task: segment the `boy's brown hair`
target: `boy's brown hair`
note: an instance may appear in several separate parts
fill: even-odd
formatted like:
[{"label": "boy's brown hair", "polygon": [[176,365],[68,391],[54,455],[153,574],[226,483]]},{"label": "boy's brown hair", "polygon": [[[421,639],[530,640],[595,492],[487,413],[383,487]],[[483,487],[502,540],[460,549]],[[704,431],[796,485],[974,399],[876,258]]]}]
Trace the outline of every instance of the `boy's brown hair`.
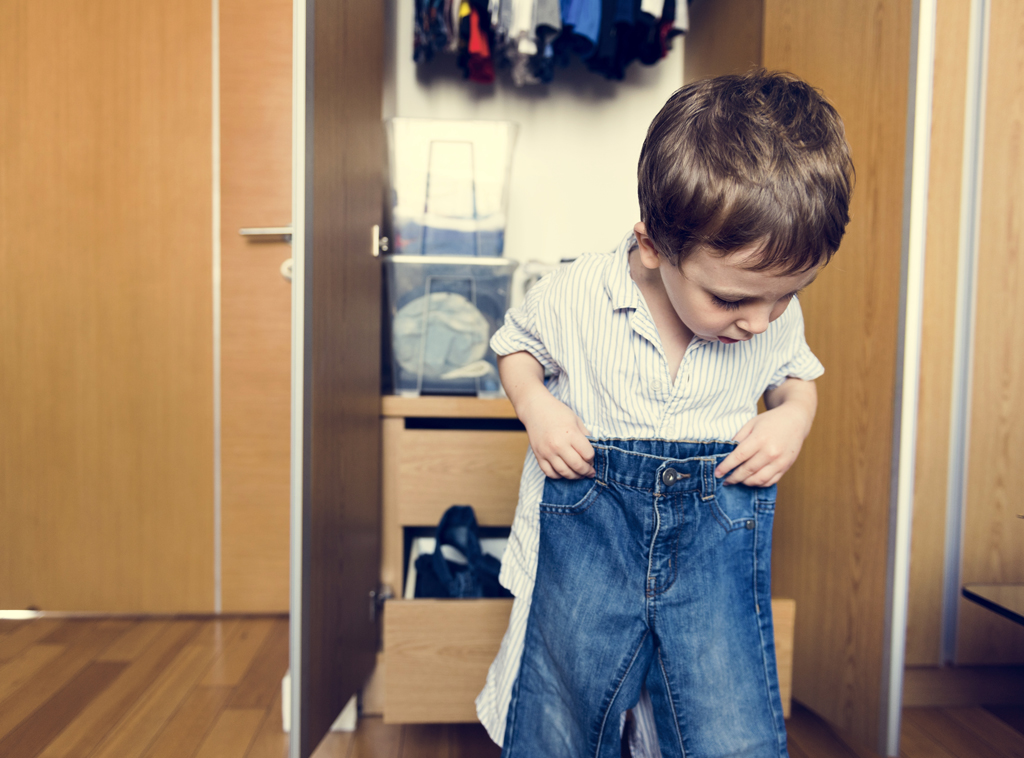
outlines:
[{"label": "boy's brown hair", "polygon": [[699,246],[706,246],[712,253],[725,255],[758,242],[763,243],[752,269],[788,274],[800,273],[827,262],[837,250],[849,219],[848,210],[855,174],[840,116],[818,91],[792,75],[755,69],[744,75],[725,76],[694,82],[675,92],[650,125],[639,159],[638,189],[642,223],[658,251],[678,265]]}]

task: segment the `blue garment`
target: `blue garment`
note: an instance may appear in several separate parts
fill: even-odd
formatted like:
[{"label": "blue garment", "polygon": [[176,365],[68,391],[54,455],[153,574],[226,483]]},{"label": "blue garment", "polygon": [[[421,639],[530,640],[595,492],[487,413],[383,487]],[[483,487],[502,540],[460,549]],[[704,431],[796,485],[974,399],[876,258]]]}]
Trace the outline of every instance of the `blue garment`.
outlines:
[{"label": "blue garment", "polygon": [[562,0],[562,19],[563,27],[571,27],[574,38],[573,46],[575,50],[584,59],[592,53],[598,41],[601,23],[601,0]]},{"label": "blue garment", "polygon": [[770,552],[776,487],[760,489],[721,484],[713,469],[736,445],[726,442],[675,442],[655,440],[603,440],[594,442],[596,478],[547,480],[540,509],[541,529],[537,577],[519,675],[514,686],[505,732],[503,758],[571,757],[618,758],[621,715],[636,704],[645,683],[653,701],[660,751],[665,758],[785,758],[788,754],[775,661],[770,598]]}]

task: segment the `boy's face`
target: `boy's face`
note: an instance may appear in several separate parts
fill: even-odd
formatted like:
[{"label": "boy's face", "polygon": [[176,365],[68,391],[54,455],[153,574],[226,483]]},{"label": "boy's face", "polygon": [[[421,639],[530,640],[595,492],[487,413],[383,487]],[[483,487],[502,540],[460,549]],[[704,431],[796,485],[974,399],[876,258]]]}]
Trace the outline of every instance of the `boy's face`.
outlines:
[{"label": "boy's face", "polygon": [[678,266],[657,253],[643,229],[643,223],[636,226],[641,264],[647,269],[658,272],[669,300],[682,323],[696,336],[708,340],[728,343],[747,340],[765,331],[770,323],[782,315],[795,295],[814,280],[819,268],[793,275],[779,275],[764,271],[754,271],[744,267],[755,261],[758,245],[753,245],[720,258],[699,247]]}]

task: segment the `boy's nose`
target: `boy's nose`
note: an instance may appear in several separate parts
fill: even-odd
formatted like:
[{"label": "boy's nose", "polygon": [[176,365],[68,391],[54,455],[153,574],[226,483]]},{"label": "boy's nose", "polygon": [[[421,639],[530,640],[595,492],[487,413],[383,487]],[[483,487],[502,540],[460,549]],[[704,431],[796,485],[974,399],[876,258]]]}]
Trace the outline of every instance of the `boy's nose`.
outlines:
[{"label": "boy's nose", "polygon": [[759,310],[744,315],[737,323],[740,328],[752,334],[760,334],[767,330],[770,320],[770,313],[763,313]]}]

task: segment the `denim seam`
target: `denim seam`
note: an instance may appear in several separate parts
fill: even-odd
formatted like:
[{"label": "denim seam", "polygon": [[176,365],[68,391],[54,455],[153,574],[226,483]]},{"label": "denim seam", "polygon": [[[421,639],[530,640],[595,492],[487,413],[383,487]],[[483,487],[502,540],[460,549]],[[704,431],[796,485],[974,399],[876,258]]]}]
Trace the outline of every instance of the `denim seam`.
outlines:
[{"label": "denim seam", "polygon": [[628,451],[613,446],[597,445],[592,445],[595,449],[614,452],[619,454],[640,457],[669,462],[669,461],[681,463],[698,461],[703,462],[711,462],[720,458],[724,459],[729,455],[725,453],[719,454],[714,454],[707,456],[696,456],[688,458],[674,458],[633,451]]},{"label": "denim seam", "polygon": [[769,664],[768,657],[766,653],[763,626],[762,611],[759,605],[757,579],[757,560],[758,536],[760,531],[757,527],[755,521],[754,558],[754,583],[755,593],[754,597],[762,659],[762,667],[764,675],[765,694],[775,736],[775,749],[777,750],[779,745],[784,743],[778,729],[778,716],[772,696],[770,682],[770,677],[768,669]]},{"label": "denim seam", "polygon": [[599,730],[597,743],[594,754],[594,758],[600,758],[600,750],[603,739],[604,730],[606,725],[608,716],[613,706],[624,681],[627,678],[649,632],[645,632],[638,643],[631,659],[625,671],[620,678],[610,699],[604,710],[605,710]]},{"label": "denim seam", "polygon": [[656,651],[658,660],[658,664],[663,677],[669,706],[672,712],[673,719],[682,758],[686,758],[686,750],[684,745],[673,695],[669,679],[665,670],[664,664],[660,649]]},{"label": "denim seam", "polygon": [[658,498],[663,496],[655,493],[653,501],[655,519],[655,523],[651,541],[649,545],[648,556],[648,564],[647,575],[645,585],[645,594],[648,598],[653,597],[656,593],[652,587],[652,577],[653,555],[656,542],[660,532],[661,522],[660,510],[658,506]]},{"label": "denim seam", "polygon": [[573,515],[586,512],[594,503],[597,500],[600,493],[600,487],[607,488],[607,484],[601,480],[597,479],[595,483],[583,498],[575,504],[567,505],[548,504],[543,502],[539,502],[539,510],[542,512],[555,515]]},{"label": "denim seam", "polygon": [[[649,597],[654,597],[670,589],[674,584],[677,574],[679,546],[681,538],[681,528],[675,530],[676,534],[671,546],[669,562],[669,581],[663,585],[651,585],[651,569],[654,547],[654,540],[652,540],[649,555],[647,590],[645,594]],[[655,507],[658,518],[658,528],[655,534],[655,540],[660,530],[660,512],[657,508],[657,498],[662,498],[667,507],[671,507],[668,496],[663,494],[655,494]],[[684,517],[679,526],[681,527],[685,521],[685,510]]]},{"label": "denim seam", "polygon": [[503,743],[503,755],[512,756],[515,745],[517,733],[517,708],[519,700],[519,693],[523,671],[521,667],[514,681],[507,713],[506,722],[507,720]]}]

